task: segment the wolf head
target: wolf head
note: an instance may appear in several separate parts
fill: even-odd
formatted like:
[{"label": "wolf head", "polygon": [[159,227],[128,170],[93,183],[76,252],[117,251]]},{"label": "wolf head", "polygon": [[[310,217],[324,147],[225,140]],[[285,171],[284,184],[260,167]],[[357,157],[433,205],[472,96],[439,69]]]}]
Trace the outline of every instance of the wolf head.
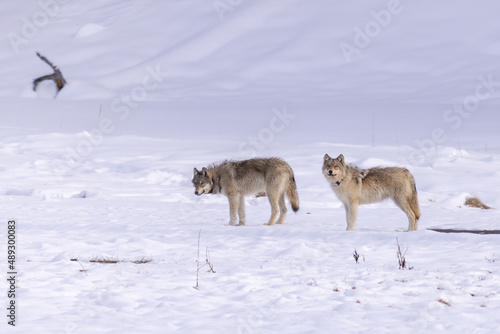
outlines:
[{"label": "wolf head", "polygon": [[195,189],[194,193],[199,196],[200,195],[204,194],[211,193],[213,188],[213,183],[212,174],[207,168],[203,167],[202,171],[198,171],[195,167],[194,170],[194,175],[192,180],[193,186],[194,184]]},{"label": "wolf head", "polygon": [[339,186],[344,177],[345,171],[345,164],[344,157],[341,153],[336,159],[332,158],[326,153],[324,157],[323,169],[323,173],[326,178],[331,184],[333,186]]}]

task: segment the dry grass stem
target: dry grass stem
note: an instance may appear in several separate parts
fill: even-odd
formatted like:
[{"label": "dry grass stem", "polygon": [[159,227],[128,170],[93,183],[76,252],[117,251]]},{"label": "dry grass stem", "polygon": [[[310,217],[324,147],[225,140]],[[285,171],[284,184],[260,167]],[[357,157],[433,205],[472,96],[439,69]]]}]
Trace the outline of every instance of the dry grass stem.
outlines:
[{"label": "dry grass stem", "polygon": [[492,209],[492,208],[483,203],[479,198],[475,197],[467,197],[464,204],[465,206],[483,209]]}]

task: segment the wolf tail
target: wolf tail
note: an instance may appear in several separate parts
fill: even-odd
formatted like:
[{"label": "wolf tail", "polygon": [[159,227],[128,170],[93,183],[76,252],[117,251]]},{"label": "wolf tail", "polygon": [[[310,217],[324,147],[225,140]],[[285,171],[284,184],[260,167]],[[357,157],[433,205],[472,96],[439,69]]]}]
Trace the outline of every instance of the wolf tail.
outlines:
[{"label": "wolf tail", "polygon": [[420,218],[421,214],[419,206],[417,194],[417,190],[415,185],[415,181],[413,181],[413,190],[411,195],[409,199],[409,202],[411,209],[415,215],[417,221]]},{"label": "wolf tail", "polygon": [[297,191],[296,183],[293,174],[293,172],[287,185],[286,190],[287,197],[289,198],[293,211],[296,212],[299,210],[299,199]]}]

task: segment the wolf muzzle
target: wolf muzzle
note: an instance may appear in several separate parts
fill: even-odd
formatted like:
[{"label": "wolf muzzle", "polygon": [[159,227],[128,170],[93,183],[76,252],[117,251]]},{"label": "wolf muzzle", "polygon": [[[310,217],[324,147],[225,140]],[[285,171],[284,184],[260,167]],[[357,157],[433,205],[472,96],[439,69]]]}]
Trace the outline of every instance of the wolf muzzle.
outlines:
[{"label": "wolf muzzle", "polygon": [[[333,174],[333,170],[329,170],[328,172],[328,176],[336,176],[336,174]],[[332,185],[337,186],[339,186],[342,180],[339,180],[339,181],[332,183]]]}]

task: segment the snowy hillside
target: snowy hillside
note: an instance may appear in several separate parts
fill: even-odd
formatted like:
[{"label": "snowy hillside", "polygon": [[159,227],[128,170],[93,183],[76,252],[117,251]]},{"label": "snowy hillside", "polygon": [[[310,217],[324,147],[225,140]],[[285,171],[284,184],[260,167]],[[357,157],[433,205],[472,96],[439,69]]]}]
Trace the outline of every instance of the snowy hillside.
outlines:
[{"label": "snowy hillside", "polygon": [[[98,1],[44,0],[0,3],[0,137],[2,218],[0,275],[4,316],[1,333],[12,332],[7,307],[15,300],[16,332],[31,333],[495,333],[500,325],[497,316],[500,304],[499,234],[439,233],[429,229],[500,231],[500,127],[499,4],[490,0],[480,4],[467,1],[289,1]],[[299,213],[290,213],[282,226],[263,226],[271,212],[267,198],[246,198],[247,226],[228,227],[228,204],[225,196],[194,196],[191,171],[224,159],[245,159],[257,156],[280,156],[294,169],[300,201]],[[422,214],[418,231],[404,234],[408,219],[391,201],[361,206],[355,232],[345,232],[345,212],[320,172],[324,154],[344,154],[347,161],[363,168],[398,165],[410,169],[416,180]],[[34,93],[32,80],[53,71],[35,55],[38,51],[60,68],[68,83],[58,94],[52,81],[44,81]],[[16,281],[12,287],[7,259],[8,220],[17,220]],[[463,205],[468,196],[476,196],[494,209],[484,210]],[[398,241],[405,253],[408,267],[400,271],[396,252]],[[202,264],[196,289],[198,255]],[[16,298],[7,297],[13,286]]]}]

